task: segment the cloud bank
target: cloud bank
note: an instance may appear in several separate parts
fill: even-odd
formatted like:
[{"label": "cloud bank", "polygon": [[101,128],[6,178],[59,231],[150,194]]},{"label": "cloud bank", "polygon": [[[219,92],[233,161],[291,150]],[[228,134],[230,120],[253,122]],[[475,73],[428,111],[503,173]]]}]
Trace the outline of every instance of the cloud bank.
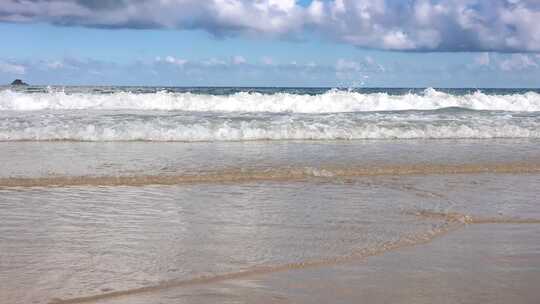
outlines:
[{"label": "cloud bank", "polygon": [[220,37],[239,35],[281,38],[300,38],[308,32],[315,32],[334,40],[363,48],[404,51],[495,52],[540,52],[540,1],[534,0],[318,0],[300,3],[293,0],[68,0],[3,0],[0,9],[0,22],[41,22],[62,26],[78,26],[99,28],[158,29],[176,29],[180,30],[201,29]]},{"label": "cloud bank", "polygon": [[17,75],[24,75],[26,72],[26,67],[23,65],[2,60],[0,60],[0,73],[10,74]]},{"label": "cloud bank", "polygon": [[[8,84],[16,78],[21,78],[31,84],[112,85],[199,86],[277,86],[356,87],[360,86],[375,87],[531,87],[537,87],[540,76],[540,56],[535,54],[504,54],[488,53],[466,54],[463,62],[447,61],[449,54],[435,54],[425,55],[432,58],[421,65],[414,62],[388,60],[385,56],[373,57],[369,56],[337,57],[332,61],[313,61],[302,58],[292,58],[281,60],[268,56],[252,57],[244,57],[242,53],[233,55],[196,59],[190,59],[170,53],[164,53],[157,56],[119,63],[93,58],[62,57],[43,59],[24,59],[0,58],[0,84]],[[442,60],[433,60],[434,57]]]}]

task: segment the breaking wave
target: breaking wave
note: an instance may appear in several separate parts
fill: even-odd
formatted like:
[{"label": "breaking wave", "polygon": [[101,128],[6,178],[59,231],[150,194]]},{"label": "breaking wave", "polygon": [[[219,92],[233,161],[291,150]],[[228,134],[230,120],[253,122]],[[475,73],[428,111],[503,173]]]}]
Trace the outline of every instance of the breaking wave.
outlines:
[{"label": "breaking wave", "polygon": [[384,92],[368,93],[334,90],[316,94],[306,94],[278,91],[272,93],[250,92],[235,92],[225,95],[159,91],[140,93],[119,90],[103,93],[76,90],[67,92],[50,89],[36,92],[24,92],[7,89],[0,91],[0,141],[53,141],[60,140],[83,141],[210,141],[285,140],[422,139],[515,138],[540,138],[540,94],[532,91],[512,94],[486,94],[479,92],[457,95],[427,89],[422,92],[397,95]]},{"label": "breaking wave", "polygon": [[393,95],[382,92],[368,94],[342,90],[330,90],[322,94],[311,95],[280,92],[271,94],[266,94],[255,92],[239,92],[228,95],[218,95],[170,92],[162,91],[144,94],[120,91],[109,94],[79,93],[66,93],[62,91],[53,91],[37,93],[25,93],[8,89],[0,91],[0,110],[17,111],[56,110],[81,110],[85,109],[112,110],[128,109],[137,110],[155,110],[197,112],[248,112],[295,113],[333,113],[379,111],[426,110],[432,110],[453,107],[475,110],[514,111],[529,112],[540,111],[540,94],[535,92],[501,95],[483,93],[479,91],[463,95],[453,95],[429,88],[418,94],[411,93],[399,95]]},{"label": "breaking wave", "polygon": [[390,115],[349,113],[345,114],[307,115],[296,114],[236,115],[167,115],[162,112],[146,114],[108,113],[86,113],[82,114],[64,113],[45,114],[39,112],[29,115],[7,116],[0,120],[0,141],[56,141],[60,140],[79,141],[183,141],[187,142],[208,141],[294,140],[346,140],[369,139],[437,139],[540,138],[540,117],[536,115],[530,116],[456,114],[408,114]]},{"label": "breaking wave", "polygon": [[27,128],[19,130],[0,131],[0,141],[57,141],[61,140],[74,141],[178,141],[189,142],[212,141],[242,141],[265,140],[349,140],[372,139],[470,139],[507,138],[540,138],[540,129],[535,129],[510,125],[490,126],[476,126],[458,125],[440,126],[432,125],[401,127],[397,126],[381,126],[374,124],[370,124],[360,127],[348,129],[335,126],[305,126],[296,128],[291,126],[268,126],[268,128],[253,126],[248,123],[245,127],[235,127],[224,124],[218,127],[211,127],[203,125],[187,126],[181,126],[165,128],[158,125],[146,124],[139,124],[110,127],[102,127],[93,125],[65,126],[52,126],[40,128]]}]

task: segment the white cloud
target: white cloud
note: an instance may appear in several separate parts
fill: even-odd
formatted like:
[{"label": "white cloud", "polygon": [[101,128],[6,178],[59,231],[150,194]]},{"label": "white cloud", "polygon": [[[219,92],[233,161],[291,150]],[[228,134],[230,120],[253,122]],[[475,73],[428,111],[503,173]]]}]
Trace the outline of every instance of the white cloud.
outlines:
[{"label": "white cloud", "polygon": [[380,64],[374,59],[370,56],[366,56],[361,60],[358,61],[345,59],[338,59],[334,67],[337,72],[348,72],[348,73],[366,72],[373,73],[384,72],[386,71],[385,67]]},{"label": "white cloud", "polygon": [[401,50],[407,50],[414,49],[415,45],[413,41],[412,42],[403,31],[396,31],[394,32],[390,32],[384,35],[382,39],[382,44],[384,49]]},{"label": "white cloud", "polygon": [[315,0],[308,6],[307,11],[307,15],[308,15],[310,19],[317,23],[322,23],[324,20],[326,12],[325,11],[325,7],[323,2],[319,0]]},{"label": "white cloud", "polygon": [[504,71],[519,71],[528,69],[533,68],[537,68],[539,65],[534,60],[531,56],[522,54],[513,54],[507,60],[502,60],[499,64],[499,68]]},{"label": "white cloud", "polygon": [[351,44],[358,47],[392,50],[431,51],[455,51],[540,52],[540,3],[536,0],[413,0],[406,1],[390,0],[314,0],[306,7],[293,0],[144,0],[103,1],[47,0],[3,0],[0,9],[0,22],[43,22],[64,26],[83,26],[105,28],[143,28],[202,29],[218,36],[239,35],[285,37],[301,35],[307,29],[319,32],[331,39]]},{"label": "white cloud", "polygon": [[320,24],[321,29],[334,38],[362,47],[396,50],[483,51],[540,51],[540,28],[535,20],[540,19],[540,7],[537,0],[523,0],[514,5],[505,0],[484,1],[480,0],[411,0],[407,6],[401,1],[383,0],[370,1],[366,0],[338,0],[325,3],[327,15]]},{"label": "white cloud", "polygon": [[356,72],[361,70],[361,64],[355,61],[343,59],[339,59],[336,63],[336,67],[335,65],[336,70],[341,72],[346,71],[350,71],[348,72],[354,71]]},{"label": "white cloud", "polygon": [[[317,62],[313,61],[302,62],[294,60],[286,63],[277,63],[270,57],[262,57],[259,62],[255,62],[251,65],[246,58],[240,55],[236,55],[229,58],[214,57],[198,60],[190,60],[190,61],[172,56],[161,57],[159,56],[155,57],[153,63],[157,66],[175,65],[182,66],[184,70],[200,70],[216,68],[225,68],[233,70],[235,69],[239,70],[243,68],[252,70],[257,69],[261,70],[266,68],[290,70],[317,69],[315,68],[330,69],[336,69],[334,67],[318,64]],[[355,63],[360,68],[361,63]]]},{"label": "white cloud", "polygon": [[183,59],[172,56],[171,57],[170,55],[163,58],[159,57],[159,56],[155,58],[155,61],[158,63],[165,63],[182,67],[183,66],[187,63],[188,63],[188,60]]},{"label": "white cloud", "polygon": [[346,80],[356,80],[361,79],[366,77],[362,73],[362,63],[356,61],[344,59],[338,59],[335,65],[335,74],[337,79]]},{"label": "white cloud", "polygon": [[57,61],[52,61],[48,62],[45,64],[47,68],[52,69],[59,69],[64,67],[64,63],[60,61],[56,60]]},{"label": "white cloud", "polygon": [[470,69],[481,67],[485,67],[491,69],[495,69],[500,71],[509,72],[515,72],[532,69],[540,67],[540,56],[533,54],[491,54],[486,52],[475,56],[473,64],[467,65]]},{"label": "white cloud", "polygon": [[489,66],[491,62],[490,55],[489,53],[485,52],[478,55],[474,58],[474,63],[479,66]]},{"label": "white cloud", "polygon": [[22,75],[26,74],[26,67],[22,65],[8,62],[4,61],[0,61],[0,72],[11,74]]},{"label": "white cloud", "polygon": [[242,56],[236,55],[238,56],[233,56],[231,60],[232,63],[236,65],[242,64],[246,64],[247,62],[247,60]]},{"label": "white cloud", "polygon": [[205,60],[201,61],[201,64],[205,66],[211,67],[220,66],[227,66],[228,64],[229,63],[224,60],[223,60],[216,58],[212,58]]}]

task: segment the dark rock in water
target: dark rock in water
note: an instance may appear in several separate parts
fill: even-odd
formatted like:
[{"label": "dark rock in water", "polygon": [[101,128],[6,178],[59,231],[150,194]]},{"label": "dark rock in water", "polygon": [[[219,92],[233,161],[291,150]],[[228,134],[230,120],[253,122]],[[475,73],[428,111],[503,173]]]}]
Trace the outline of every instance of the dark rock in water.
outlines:
[{"label": "dark rock in water", "polygon": [[16,79],[10,84],[13,85],[28,85],[28,84],[24,82],[20,79]]}]

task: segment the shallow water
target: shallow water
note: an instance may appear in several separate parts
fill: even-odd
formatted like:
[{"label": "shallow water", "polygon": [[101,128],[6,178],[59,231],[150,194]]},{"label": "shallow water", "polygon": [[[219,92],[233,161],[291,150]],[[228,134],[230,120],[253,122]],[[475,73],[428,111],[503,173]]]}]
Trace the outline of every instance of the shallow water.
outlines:
[{"label": "shallow water", "polygon": [[[124,174],[130,178],[150,173],[156,176],[176,176],[177,172],[221,174],[233,165],[241,168],[235,175],[249,174],[250,170],[268,170],[272,168],[311,168],[310,174],[275,180],[256,179],[195,181],[154,186],[152,182],[121,186],[77,185],[39,187],[35,184],[4,185],[0,191],[0,262],[0,277],[3,295],[12,303],[45,303],[56,299],[75,299],[73,303],[95,296],[99,299],[116,298],[115,294],[135,296],[193,284],[202,284],[260,274],[343,263],[431,241],[466,224],[485,223],[505,223],[535,225],[539,223],[540,173],[521,171],[523,165],[536,166],[535,142],[491,141],[482,146],[477,142],[436,143],[428,146],[412,142],[282,143],[278,145],[272,142],[215,144],[97,143],[2,143],[17,153],[9,155],[5,177],[22,176],[21,181],[62,178],[62,169],[78,176],[98,176],[98,180]],[[393,168],[419,168],[424,171],[402,172],[391,171],[372,175],[341,175],[324,170],[331,167],[382,170],[384,164]],[[71,161],[69,167],[60,160],[78,150],[86,162]],[[215,158],[196,153],[210,148],[229,152]],[[91,165],[114,162],[116,167],[97,170]],[[494,164],[507,164],[511,171],[494,171]],[[411,151],[399,159],[393,159],[397,151]],[[35,163],[46,159],[44,167],[36,171]],[[103,153],[112,144],[118,153]],[[169,164],[165,171],[155,164]],[[486,154],[484,148],[491,146],[491,154]],[[506,153],[511,145],[516,153]],[[467,168],[463,173],[455,168]]]},{"label": "shallow water", "polygon": [[[497,288],[515,296],[501,298],[530,304],[537,293],[525,283],[538,278],[540,250],[536,233],[540,224],[540,140],[539,92],[523,90],[354,90],[199,88],[28,88],[21,90],[0,88],[0,303],[144,303],[273,302],[293,303],[374,301],[378,304],[405,297],[405,303],[428,303],[443,293],[450,303],[471,299],[493,302],[494,298],[462,284],[498,277],[494,284],[478,284],[492,291]],[[498,263],[496,268],[456,267],[455,261],[484,266],[481,253],[491,253],[495,259],[526,255],[522,264]],[[446,290],[432,286],[438,276],[448,280]],[[366,283],[381,287],[367,291],[350,285]],[[293,271],[302,282],[296,284],[283,278]],[[399,283],[398,292],[387,295],[384,289]],[[500,238],[499,249],[484,238]],[[313,292],[316,285],[335,294]],[[351,280],[335,287],[343,274]],[[415,269],[425,269],[422,275],[410,270],[409,260]],[[481,226],[494,228],[487,231],[474,229]]]},{"label": "shallow water", "polygon": [[488,224],[484,225],[469,225],[438,238],[429,243],[405,248],[363,260],[334,265],[300,269],[256,275],[206,284],[200,284],[120,297],[109,297],[96,302],[105,304],[140,304],[153,302],[166,303],[355,303],[361,302],[378,303],[495,303],[499,304],[514,303],[536,303],[539,295],[537,283],[540,279],[540,225]]},{"label": "shallow water", "polygon": [[195,174],[236,172],[244,170],[259,172],[266,170],[281,169],[313,170],[318,169],[337,170],[351,167],[360,168],[373,168],[414,165],[446,165],[469,166],[507,164],[540,164],[540,140],[532,139],[508,139],[476,140],[384,140],[362,141],[271,141],[237,142],[186,143],[176,142],[0,142],[0,158],[3,168],[0,172],[0,178],[8,178],[73,176],[191,175]]}]

